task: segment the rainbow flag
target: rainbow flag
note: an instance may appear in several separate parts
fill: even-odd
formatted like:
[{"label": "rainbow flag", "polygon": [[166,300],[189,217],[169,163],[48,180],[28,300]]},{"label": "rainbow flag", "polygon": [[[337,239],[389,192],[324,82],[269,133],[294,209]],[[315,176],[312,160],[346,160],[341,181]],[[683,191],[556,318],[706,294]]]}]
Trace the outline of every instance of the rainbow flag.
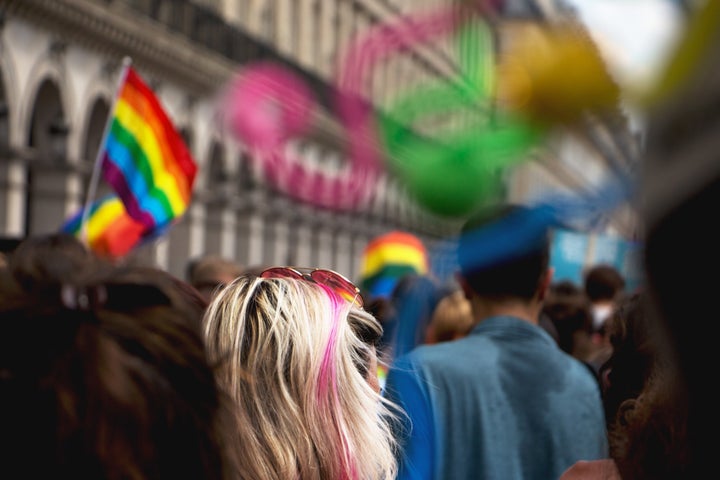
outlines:
[{"label": "rainbow flag", "polygon": [[423,275],[429,272],[429,259],[425,246],[419,238],[409,233],[398,231],[393,231],[375,238],[367,245],[363,253],[361,264],[361,279],[360,286],[369,297],[388,297],[400,278],[407,274],[416,274]]},{"label": "rainbow flag", "polygon": [[129,67],[115,105],[108,135],[105,142],[102,169],[105,180],[113,187],[124,204],[129,215],[150,230],[163,229],[184,214],[190,202],[197,167],[182,138],[176,130],[153,92],[133,69]]},{"label": "rainbow flag", "polygon": [[[155,236],[153,230],[148,230],[146,226],[129,216],[121,200],[115,195],[108,195],[92,204],[86,220],[87,242],[89,248],[101,256],[112,258],[122,257],[143,241]],[[81,235],[83,208],[61,226],[61,231],[77,236]]]}]

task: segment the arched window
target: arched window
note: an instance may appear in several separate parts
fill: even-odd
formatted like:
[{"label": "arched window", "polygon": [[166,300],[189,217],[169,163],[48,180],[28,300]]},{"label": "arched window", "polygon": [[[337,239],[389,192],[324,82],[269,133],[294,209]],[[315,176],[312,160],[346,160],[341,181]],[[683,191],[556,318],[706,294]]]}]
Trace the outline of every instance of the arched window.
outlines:
[{"label": "arched window", "polygon": [[[83,156],[81,160],[81,165],[83,173],[83,179],[82,202],[86,200],[92,174],[94,168],[101,168],[101,165],[96,165],[97,156],[100,149],[105,126],[108,120],[110,109],[108,102],[102,98],[98,98],[92,104],[85,129],[85,143],[83,149]],[[94,199],[98,199],[107,194],[112,192],[112,188],[103,180],[102,176],[98,171],[98,182],[94,197]]]},{"label": "arched window", "polygon": [[0,80],[0,160],[4,160],[9,152],[8,153],[9,143],[9,128],[10,120],[9,109],[4,88],[4,86]]},{"label": "arched window", "polygon": [[212,190],[215,186],[222,185],[229,180],[229,175],[225,158],[225,151],[223,145],[218,142],[214,142],[211,149],[208,165],[207,188]]},{"label": "arched window", "polygon": [[180,127],[179,130],[179,134],[183,140],[188,150],[192,152],[194,137],[192,130],[188,127]]},{"label": "arched window", "polygon": [[29,135],[29,145],[34,154],[28,168],[26,192],[25,227],[25,235],[35,235],[56,231],[65,220],[65,202],[67,194],[64,180],[69,170],[66,166],[67,160],[67,136],[69,131],[62,105],[59,88],[52,80],[47,79],[40,85],[33,104]]},{"label": "arched window", "polygon": [[250,155],[245,151],[240,153],[238,174],[239,186],[242,191],[251,191],[257,187],[257,183],[254,172],[252,168]]},{"label": "arched window", "polygon": [[6,233],[5,229],[9,212],[7,211],[9,203],[8,199],[9,191],[9,187],[7,183],[8,174],[9,165],[8,160],[10,157],[10,137],[9,132],[10,116],[9,107],[7,102],[5,89],[2,80],[2,76],[0,71],[0,238]]},{"label": "arched window", "polygon": [[208,201],[206,205],[205,228],[205,253],[212,253],[221,254],[221,249],[223,205],[226,184],[229,179],[225,158],[225,150],[222,144],[216,141],[211,145],[206,182],[206,190]]}]

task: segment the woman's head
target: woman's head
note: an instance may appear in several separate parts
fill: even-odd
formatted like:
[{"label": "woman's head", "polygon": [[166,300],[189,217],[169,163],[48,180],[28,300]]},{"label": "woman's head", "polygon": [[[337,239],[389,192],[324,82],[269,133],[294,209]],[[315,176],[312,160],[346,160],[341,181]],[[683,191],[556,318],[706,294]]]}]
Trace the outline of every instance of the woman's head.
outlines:
[{"label": "woman's head", "polygon": [[[4,405],[2,416],[4,444],[13,446],[9,457],[19,462],[29,477],[50,476],[141,479],[186,476],[201,478],[230,478],[232,470],[224,447],[230,442],[224,433],[229,417],[223,417],[221,394],[207,360],[199,326],[204,310],[181,290],[169,274],[160,271],[129,269],[104,271],[81,279],[69,270],[65,276],[47,265],[53,256],[43,256],[15,265],[0,278],[0,321],[4,330],[0,338],[0,387]],[[31,456],[32,462],[17,460]]]},{"label": "woman's head", "polygon": [[243,474],[253,478],[335,478],[390,478],[395,472],[391,436],[386,421],[387,412],[377,389],[374,343],[380,338],[381,328],[376,319],[326,286],[304,278],[264,278],[252,275],[242,275],[217,295],[209,306],[205,317],[204,331],[211,360],[217,363],[220,382],[237,403],[243,454]]},{"label": "woman's head", "polygon": [[471,306],[469,301],[461,290],[456,290],[445,295],[438,303],[433,313],[429,324],[426,331],[425,343],[430,344],[454,340],[463,337],[472,329],[474,321],[472,315]]},{"label": "woman's head", "polygon": [[95,255],[76,237],[69,234],[59,233],[53,233],[44,235],[31,236],[21,242],[9,257],[7,268],[11,270],[15,281],[24,289],[28,291],[32,290],[39,295],[44,288],[53,288],[62,282],[79,281],[95,275],[103,268],[109,269],[110,265]]}]

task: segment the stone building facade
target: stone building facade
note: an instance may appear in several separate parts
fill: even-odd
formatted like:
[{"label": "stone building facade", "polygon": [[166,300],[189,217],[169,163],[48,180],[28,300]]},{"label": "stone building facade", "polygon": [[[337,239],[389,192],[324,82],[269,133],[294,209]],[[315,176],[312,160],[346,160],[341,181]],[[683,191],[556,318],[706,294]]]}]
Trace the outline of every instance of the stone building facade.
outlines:
[{"label": "stone building facade", "polygon": [[[0,0],[0,236],[17,238],[54,231],[84,203],[90,176],[113,98],[122,57],[131,56],[135,68],[147,79],[187,142],[199,168],[193,200],[187,214],[165,237],[133,254],[138,261],[152,263],[182,276],[188,259],[213,252],[247,265],[272,264],[312,265],[334,269],[356,279],[362,251],[371,238],[395,228],[413,232],[426,242],[440,276],[452,271],[452,258],[443,247],[443,240],[457,231],[457,220],[438,217],[417,206],[394,176],[385,173],[374,187],[370,203],[358,211],[330,211],[298,203],[268,187],[242,143],[219,127],[216,116],[217,91],[246,63],[260,59],[278,61],[295,70],[321,98],[334,76],[338,58],[353,35],[368,27],[413,9],[440,4],[435,0]],[[529,163],[507,179],[506,195],[520,200],[553,188],[572,189],[594,180],[586,164],[577,166],[578,151],[565,155],[567,148],[581,149],[580,157],[592,156],[584,146],[562,143],[541,161]],[[452,75],[456,67],[448,54],[449,44],[440,41],[386,65],[371,78],[370,99],[388,99],[412,82]],[[319,169],[336,169],[343,164],[346,135],[326,104],[312,133],[292,147],[307,162]],[[554,14],[553,2],[523,2],[533,7],[520,10],[519,23],[544,14]],[[609,228],[622,230],[624,220],[610,222]],[[603,162],[593,161],[597,176],[602,174]]]}]

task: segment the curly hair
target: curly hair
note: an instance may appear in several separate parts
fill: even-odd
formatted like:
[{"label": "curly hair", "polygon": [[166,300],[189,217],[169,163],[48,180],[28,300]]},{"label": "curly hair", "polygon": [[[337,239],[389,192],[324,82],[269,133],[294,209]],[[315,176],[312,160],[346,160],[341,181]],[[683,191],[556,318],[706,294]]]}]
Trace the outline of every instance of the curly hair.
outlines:
[{"label": "curly hair", "polygon": [[672,480],[682,478],[696,478],[692,469],[693,465],[692,450],[688,442],[688,419],[689,405],[685,391],[686,387],[667,371],[657,370],[651,377],[644,391],[635,399],[628,399],[620,405],[616,421],[609,430],[611,453],[623,478],[663,480]]}]

